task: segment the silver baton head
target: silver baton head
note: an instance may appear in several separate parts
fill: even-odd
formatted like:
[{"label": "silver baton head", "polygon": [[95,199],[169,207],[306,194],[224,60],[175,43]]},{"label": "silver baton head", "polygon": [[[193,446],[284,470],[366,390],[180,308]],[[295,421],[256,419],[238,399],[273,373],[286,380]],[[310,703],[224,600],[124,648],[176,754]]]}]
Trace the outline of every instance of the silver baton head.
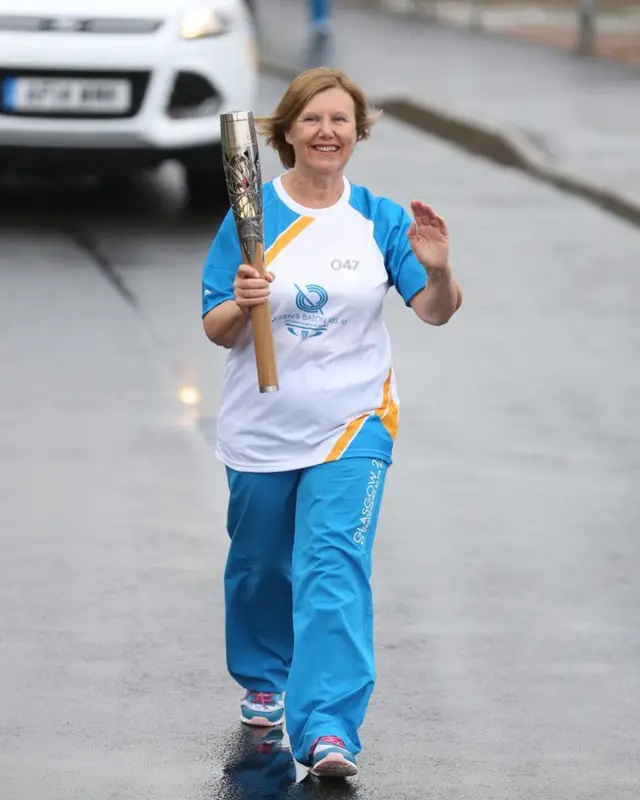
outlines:
[{"label": "silver baton head", "polygon": [[262,179],[257,138],[253,114],[249,111],[238,111],[220,115],[222,155],[227,189],[241,245],[251,264],[254,260],[257,246],[263,242],[263,224]]}]

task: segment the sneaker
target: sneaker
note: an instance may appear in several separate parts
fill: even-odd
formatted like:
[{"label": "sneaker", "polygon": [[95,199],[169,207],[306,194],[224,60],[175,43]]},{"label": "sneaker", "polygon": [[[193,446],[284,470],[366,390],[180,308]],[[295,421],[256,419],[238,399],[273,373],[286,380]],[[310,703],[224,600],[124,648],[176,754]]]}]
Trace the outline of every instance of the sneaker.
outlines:
[{"label": "sneaker", "polygon": [[262,727],[274,727],[282,724],[284,720],[284,706],[283,693],[247,691],[241,702],[241,721],[250,725]]},{"label": "sneaker", "polygon": [[310,752],[311,763],[310,774],[319,777],[342,778],[356,775],[358,771],[354,756],[347,749],[343,740],[335,736],[322,736],[313,743]]}]

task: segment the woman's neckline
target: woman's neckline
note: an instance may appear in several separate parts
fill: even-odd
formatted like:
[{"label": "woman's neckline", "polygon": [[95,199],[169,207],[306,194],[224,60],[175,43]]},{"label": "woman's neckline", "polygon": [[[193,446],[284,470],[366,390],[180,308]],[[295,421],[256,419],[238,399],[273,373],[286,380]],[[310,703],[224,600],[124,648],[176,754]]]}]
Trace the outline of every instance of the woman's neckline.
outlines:
[{"label": "woman's neckline", "polygon": [[299,203],[290,196],[284,187],[282,180],[282,175],[273,179],[273,186],[280,200],[292,210],[305,216],[319,216],[332,212],[348,203],[350,199],[351,189],[351,185],[347,178],[343,176],[344,189],[338,201],[328,206],[320,208],[312,208]]}]

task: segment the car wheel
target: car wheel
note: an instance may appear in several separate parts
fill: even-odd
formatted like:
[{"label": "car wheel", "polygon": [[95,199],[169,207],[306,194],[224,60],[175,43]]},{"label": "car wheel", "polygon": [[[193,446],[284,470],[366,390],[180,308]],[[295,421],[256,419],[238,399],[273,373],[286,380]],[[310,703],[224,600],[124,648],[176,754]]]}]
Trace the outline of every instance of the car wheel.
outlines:
[{"label": "car wheel", "polygon": [[215,166],[210,163],[204,164],[191,163],[185,166],[185,177],[188,202],[192,208],[210,208],[219,207],[228,202],[228,198],[223,166]]}]

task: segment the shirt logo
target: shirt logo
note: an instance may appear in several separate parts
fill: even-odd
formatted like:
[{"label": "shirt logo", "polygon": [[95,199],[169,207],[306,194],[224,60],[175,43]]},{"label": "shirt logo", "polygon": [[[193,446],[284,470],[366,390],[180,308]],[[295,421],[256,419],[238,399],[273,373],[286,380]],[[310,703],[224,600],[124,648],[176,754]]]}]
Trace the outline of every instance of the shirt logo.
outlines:
[{"label": "shirt logo", "polygon": [[[321,314],[324,307],[328,301],[328,295],[325,289],[317,285],[306,285],[306,292],[296,284],[295,287],[298,291],[296,302],[297,307],[303,312],[312,313],[316,312]],[[313,300],[312,295],[317,297]]]},{"label": "shirt logo", "polygon": [[321,335],[327,330],[328,323],[322,312],[328,301],[328,294],[324,288],[314,284],[305,286],[304,289],[295,284],[297,291],[296,306],[303,313],[295,320],[289,320],[287,327],[289,332],[304,339]]},{"label": "shirt logo", "polygon": [[293,312],[285,312],[272,317],[272,323],[281,322],[285,325],[288,332],[302,340],[319,336],[326,332],[330,325],[338,325],[342,326],[347,324],[347,319],[339,317],[328,317],[322,312],[329,301],[329,296],[324,287],[314,284],[307,285],[302,287],[294,283],[296,292],[295,303],[298,310]]}]

